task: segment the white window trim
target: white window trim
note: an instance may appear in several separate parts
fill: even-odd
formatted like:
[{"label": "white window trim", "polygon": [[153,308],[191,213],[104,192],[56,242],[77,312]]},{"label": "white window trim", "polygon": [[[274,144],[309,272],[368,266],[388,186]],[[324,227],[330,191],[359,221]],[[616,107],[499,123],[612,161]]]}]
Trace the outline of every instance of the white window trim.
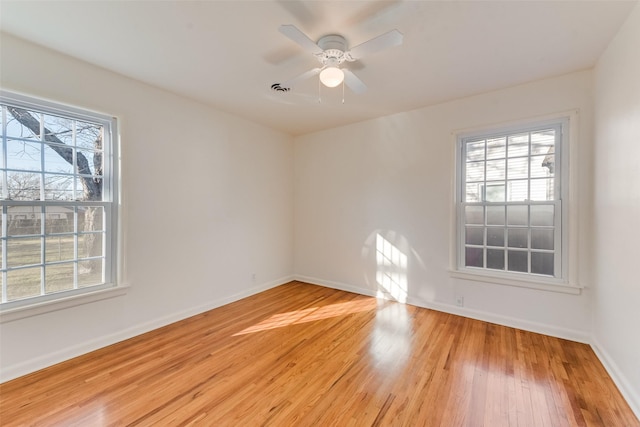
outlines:
[{"label": "white window trim", "polygon": [[109,225],[111,238],[105,242],[109,261],[106,266],[109,281],[102,285],[45,295],[37,297],[0,305],[0,324],[49,312],[55,311],[123,295],[128,291],[129,286],[121,283],[122,245],[122,236],[120,224],[121,210],[120,190],[121,186],[120,165],[120,137],[116,118],[103,113],[67,105],[61,102],[46,100],[41,98],[8,91],[0,90],[0,98],[2,102],[20,106],[27,109],[65,116],[71,115],[80,120],[96,121],[97,118],[107,126],[112,143],[109,148],[111,160],[105,172],[116,179],[109,179],[105,184],[109,186],[103,191],[110,191],[112,196],[111,221]]},{"label": "white window trim", "polygon": [[[454,130],[452,134],[452,146],[455,165],[452,186],[453,202],[451,206],[450,237],[450,277],[465,280],[572,294],[580,294],[583,288],[578,282],[578,199],[577,194],[578,170],[579,110],[570,110],[543,116],[497,124]],[[459,140],[464,137],[483,133],[506,132],[530,126],[544,125],[548,123],[556,123],[564,120],[567,131],[563,138],[568,138],[563,143],[561,178],[563,186],[563,215],[566,215],[562,225],[562,241],[563,247],[562,258],[564,273],[564,278],[551,278],[534,275],[525,275],[481,269],[459,269],[459,222],[458,205],[460,196],[459,187],[461,176],[461,151],[458,146]]]}]

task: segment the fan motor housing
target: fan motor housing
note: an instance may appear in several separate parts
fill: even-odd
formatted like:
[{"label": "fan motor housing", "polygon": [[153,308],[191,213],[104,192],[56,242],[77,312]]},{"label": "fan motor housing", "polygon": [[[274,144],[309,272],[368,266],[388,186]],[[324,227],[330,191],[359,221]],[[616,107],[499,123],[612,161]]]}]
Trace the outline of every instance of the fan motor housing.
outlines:
[{"label": "fan motor housing", "polygon": [[320,62],[326,65],[330,62],[340,64],[346,60],[344,54],[347,45],[345,38],[339,35],[327,35],[318,40],[317,44],[323,51],[323,53],[319,55]]}]

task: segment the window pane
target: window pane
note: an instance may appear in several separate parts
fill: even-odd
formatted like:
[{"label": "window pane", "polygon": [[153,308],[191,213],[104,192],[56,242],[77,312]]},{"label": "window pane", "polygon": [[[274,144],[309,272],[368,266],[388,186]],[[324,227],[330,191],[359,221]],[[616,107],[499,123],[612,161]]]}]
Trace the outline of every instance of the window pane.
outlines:
[{"label": "window pane", "polygon": [[508,231],[508,246],[514,248],[528,248],[528,229],[514,229],[510,228]]},{"label": "window pane", "polygon": [[466,182],[480,181],[484,180],[484,168],[485,162],[470,162],[466,164]]},{"label": "window pane", "polygon": [[555,129],[548,129],[546,130],[536,131],[531,133],[531,145],[532,155],[542,154],[546,155],[553,152],[553,148],[555,145]]},{"label": "window pane", "polygon": [[[542,159],[541,166],[547,170],[548,171],[546,175],[544,176],[554,176],[556,168],[556,159],[554,155],[550,155],[546,156]],[[539,162],[539,159],[535,158],[534,159],[535,163]]]},{"label": "window pane", "polygon": [[95,152],[91,151],[77,150],[77,160],[78,166],[77,173],[84,175],[102,175],[102,158],[103,160],[102,152]]},{"label": "window pane", "polygon": [[487,227],[487,246],[504,246],[504,236],[505,232],[504,228],[498,227]]},{"label": "window pane", "polygon": [[83,258],[94,257],[103,255],[103,233],[91,233],[89,234],[80,234],[78,237],[78,258]]},{"label": "window pane", "polygon": [[529,133],[522,133],[524,134],[511,135],[508,139],[508,157],[528,156],[529,152]]},{"label": "window pane", "polygon": [[74,235],[58,235],[58,236],[45,237],[45,260],[47,263],[52,262],[71,260],[75,259],[74,242],[75,240]]},{"label": "window pane", "polygon": [[102,259],[95,259],[97,260],[79,261],[78,264],[78,287],[85,287],[99,284],[104,283],[103,275],[104,267]]},{"label": "window pane", "polygon": [[504,158],[506,155],[506,137],[500,137],[502,138],[487,139],[487,159],[493,159]]},{"label": "window pane", "polygon": [[531,180],[530,189],[531,187],[531,192],[530,196],[531,200],[540,201],[554,200],[554,178],[548,179],[539,179]]},{"label": "window pane", "polygon": [[505,180],[505,162],[504,158],[499,160],[492,160],[486,162],[486,181]]},{"label": "window pane", "polygon": [[528,206],[524,205],[511,205],[507,207],[507,224],[517,226],[528,226]]},{"label": "window pane", "polygon": [[42,118],[45,129],[46,127],[45,140],[47,141],[56,142],[73,145],[73,120],[66,118],[44,114]]},{"label": "window pane", "polygon": [[40,183],[41,175],[36,173],[28,172],[17,172],[7,171],[7,178],[8,198],[14,200],[40,200]]},{"label": "window pane", "polygon": [[505,202],[505,187],[504,183],[499,185],[486,185],[486,201],[491,202]]},{"label": "window pane", "polygon": [[[39,136],[39,131],[37,128],[35,132],[24,126],[15,118],[14,114],[22,115],[25,114],[30,114],[26,110],[20,109],[7,108],[7,136],[10,137],[26,138],[36,140],[40,139]],[[41,115],[34,113],[31,114],[39,118]]]},{"label": "window pane", "polygon": [[466,192],[464,201],[469,202],[477,202],[481,201],[481,193],[480,191],[482,187],[481,184],[477,183],[473,183],[469,184],[466,184]]},{"label": "window pane", "polygon": [[487,249],[487,268],[504,270],[504,250],[496,249]]},{"label": "window pane", "polygon": [[101,207],[78,207],[78,231],[83,231],[87,232],[96,231],[100,231],[104,230],[104,209]]},{"label": "window pane", "polygon": [[525,201],[529,199],[528,192],[529,180],[517,180],[515,181],[508,181],[508,188],[507,201]]},{"label": "window pane", "polygon": [[531,249],[539,249],[554,250],[554,229],[539,229],[535,228],[531,230]]},{"label": "window pane", "polygon": [[45,209],[45,234],[62,233],[67,233],[74,232],[74,211],[72,207],[54,206],[47,206]]},{"label": "window pane", "polygon": [[532,205],[530,209],[531,209],[531,226],[554,226],[554,205]]},{"label": "window pane", "polygon": [[9,238],[7,241],[7,267],[17,267],[27,265],[41,264],[41,240],[38,236],[34,238]]},{"label": "window pane", "polygon": [[61,173],[74,174],[73,162],[73,150],[68,147],[47,144],[44,149],[45,155],[45,160],[44,170],[47,172]]},{"label": "window pane", "polygon": [[62,264],[48,265],[45,269],[45,292],[50,293],[73,289],[74,287],[74,263],[66,263]]},{"label": "window pane", "polygon": [[45,189],[45,200],[73,200],[73,183],[74,179],[73,176],[52,174],[45,174],[44,179]]},{"label": "window pane", "polygon": [[554,168],[555,164],[553,155],[549,156],[535,156],[530,158],[531,170],[531,178],[541,178],[550,177],[554,175]]},{"label": "window pane", "polygon": [[540,274],[549,275],[553,276],[554,272],[554,253],[531,252],[531,272],[535,274]]},{"label": "window pane", "polygon": [[7,140],[7,168],[12,169],[16,169],[28,171],[41,171],[42,167],[41,166],[42,162],[41,155],[42,144],[39,142],[29,142],[25,141]]},{"label": "window pane", "polygon": [[528,272],[528,253],[525,251],[511,251],[511,249],[508,253],[508,271],[524,272]]},{"label": "window pane", "polygon": [[520,179],[529,177],[528,172],[528,167],[529,163],[527,158],[512,158],[514,159],[509,159],[508,164],[508,179]]},{"label": "window pane", "polygon": [[38,206],[7,206],[7,235],[12,236],[17,236],[39,234],[41,233],[41,226],[40,222],[41,218],[41,208]]},{"label": "window pane", "polygon": [[505,206],[487,206],[487,225],[505,225]]},{"label": "window pane", "polygon": [[465,240],[465,244],[478,245],[484,245],[484,227],[466,227]]},{"label": "window pane", "polygon": [[92,176],[78,176],[76,182],[76,199],[80,201],[103,201],[102,192],[102,177]]},{"label": "window pane", "polygon": [[483,248],[473,248],[465,247],[465,266],[472,267],[484,267],[483,254]]},{"label": "window pane", "polygon": [[102,149],[102,136],[103,130],[102,126],[91,123],[77,121],[76,124],[77,128],[77,132],[76,143],[79,148],[90,149]]},{"label": "window pane", "polygon": [[465,224],[471,224],[484,225],[484,206],[465,206]]},{"label": "window pane", "polygon": [[470,142],[466,144],[466,161],[484,160],[485,156],[485,151],[484,153],[485,145],[485,140],[480,140],[482,141]]},{"label": "window pane", "polygon": [[41,295],[41,268],[39,267],[14,270],[7,271],[7,297],[8,301]]}]

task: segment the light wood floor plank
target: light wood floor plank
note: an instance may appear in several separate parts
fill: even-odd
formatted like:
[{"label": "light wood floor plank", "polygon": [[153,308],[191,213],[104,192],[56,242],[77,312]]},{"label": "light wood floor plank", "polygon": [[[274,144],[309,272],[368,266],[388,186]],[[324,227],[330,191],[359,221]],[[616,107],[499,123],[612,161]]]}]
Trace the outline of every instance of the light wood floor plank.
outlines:
[{"label": "light wood floor plank", "polygon": [[439,312],[297,282],[293,282],[0,385],[0,425],[5,426],[149,426],[153,425],[236,426],[532,426],[573,426],[640,427],[637,420],[589,346]]}]

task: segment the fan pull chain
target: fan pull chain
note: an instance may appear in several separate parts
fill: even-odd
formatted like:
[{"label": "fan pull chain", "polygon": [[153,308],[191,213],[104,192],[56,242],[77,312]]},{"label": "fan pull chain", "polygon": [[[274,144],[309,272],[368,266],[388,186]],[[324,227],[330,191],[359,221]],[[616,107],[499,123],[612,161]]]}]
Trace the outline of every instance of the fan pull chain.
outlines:
[{"label": "fan pull chain", "polygon": [[345,102],[345,83],[343,79],[342,84],[342,104],[346,103]]},{"label": "fan pull chain", "polygon": [[318,103],[321,104],[321,81],[319,77],[318,80]]}]

